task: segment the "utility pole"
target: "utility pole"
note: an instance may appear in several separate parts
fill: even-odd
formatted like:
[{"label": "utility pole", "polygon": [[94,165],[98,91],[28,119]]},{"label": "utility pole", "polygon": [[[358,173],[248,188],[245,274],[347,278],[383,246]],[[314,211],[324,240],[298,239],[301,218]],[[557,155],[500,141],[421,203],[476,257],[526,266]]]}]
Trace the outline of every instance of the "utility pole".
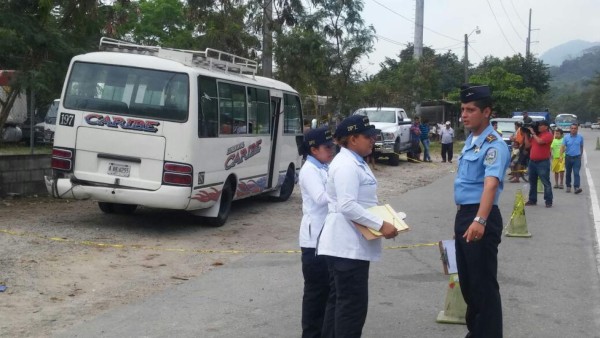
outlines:
[{"label": "utility pole", "polygon": [[415,20],[414,43],[414,55],[413,53],[414,59],[418,60],[423,54],[423,35],[424,13],[424,0],[416,0]]},{"label": "utility pole", "polygon": [[468,56],[468,34],[465,34],[464,37],[464,57],[463,61],[464,65],[464,82],[465,84],[469,82],[468,69],[469,65]]},{"label": "utility pole", "polygon": [[526,41],[526,59],[528,59],[530,55],[531,34],[531,23],[532,9],[530,9],[529,12],[528,34]]},{"label": "utility pole", "polygon": [[[413,58],[418,61],[423,55],[423,36],[424,14],[424,0],[416,0],[415,19],[414,41],[414,45]],[[416,87],[413,90],[413,96],[415,108],[415,114],[420,115],[420,98],[418,97]]]},{"label": "utility pole", "polygon": [[263,43],[262,62],[263,76],[270,78],[272,77],[272,33],[270,27],[272,20],[272,0],[263,0],[264,11],[263,20]]}]

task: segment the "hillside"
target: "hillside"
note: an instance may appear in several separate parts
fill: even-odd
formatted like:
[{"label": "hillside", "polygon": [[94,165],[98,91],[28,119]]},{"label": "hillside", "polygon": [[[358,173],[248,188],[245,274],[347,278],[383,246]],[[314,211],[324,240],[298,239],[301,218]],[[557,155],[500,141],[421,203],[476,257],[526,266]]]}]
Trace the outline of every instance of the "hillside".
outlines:
[{"label": "hillside", "polygon": [[552,48],[542,54],[540,58],[545,63],[551,66],[560,66],[563,62],[563,61],[576,58],[582,55],[582,52],[592,47],[600,45],[600,42],[592,42],[581,40],[572,40],[565,43]]},{"label": "hillside", "polygon": [[600,71],[600,46],[594,46],[596,47],[589,48],[582,52],[581,56],[576,58],[564,61],[560,66],[550,67],[551,82],[555,84],[560,83],[569,83],[580,82],[591,79],[593,77]]}]

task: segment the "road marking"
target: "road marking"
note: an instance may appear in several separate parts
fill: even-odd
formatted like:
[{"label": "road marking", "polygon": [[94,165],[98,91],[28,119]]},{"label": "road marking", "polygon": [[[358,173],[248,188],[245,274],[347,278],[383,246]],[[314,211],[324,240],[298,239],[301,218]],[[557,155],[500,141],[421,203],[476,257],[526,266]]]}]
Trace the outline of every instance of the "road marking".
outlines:
[{"label": "road marking", "polygon": [[[83,240],[75,240],[62,237],[48,237],[34,233],[20,232],[4,229],[0,229],[0,233],[16,236],[25,237],[31,237],[51,241],[88,246],[121,249],[126,249],[126,248],[142,250],[148,250],[168,252],[175,252],[199,254],[280,254],[298,254],[302,252],[296,249],[292,250],[252,250],[236,249],[224,250],[202,249],[168,248],[135,244],[115,244],[91,241]],[[437,246],[438,242],[433,243],[426,243],[410,244],[394,246],[386,246],[383,248],[387,250],[410,249],[422,247]]]},{"label": "road marking", "polygon": [[594,223],[596,238],[596,253],[597,267],[598,273],[600,276],[600,207],[596,190],[588,165],[587,156],[587,152],[584,152],[583,155],[585,163],[585,170],[589,188],[591,202],[591,206]]}]

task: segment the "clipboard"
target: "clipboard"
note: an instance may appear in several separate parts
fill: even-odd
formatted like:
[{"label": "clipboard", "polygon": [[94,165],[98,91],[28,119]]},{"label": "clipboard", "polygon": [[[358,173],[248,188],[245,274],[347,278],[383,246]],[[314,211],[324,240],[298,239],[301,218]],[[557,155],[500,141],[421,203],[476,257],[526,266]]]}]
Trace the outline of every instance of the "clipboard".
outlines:
[{"label": "clipboard", "polygon": [[443,266],[445,276],[446,275],[454,274],[458,273],[456,262],[455,240],[443,240],[438,242],[441,255],[441,259]]},{"label": "clipboard", "polygon": [[[395,226],[399,233],[404,232],[410,230],[410,228],[391,206],[388,204],[377,206],[366,209],[370,212],[380,217]],[[366,240],[371,240],[383,237],[382,233],[369,227],[353,222],[358,230]]]}]

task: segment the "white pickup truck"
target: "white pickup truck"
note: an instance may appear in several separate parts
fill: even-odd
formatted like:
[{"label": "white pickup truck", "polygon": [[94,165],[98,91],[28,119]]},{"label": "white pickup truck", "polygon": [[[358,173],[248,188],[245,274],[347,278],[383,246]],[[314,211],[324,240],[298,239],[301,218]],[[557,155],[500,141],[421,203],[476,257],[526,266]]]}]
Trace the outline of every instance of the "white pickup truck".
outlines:
[{"label": "white pickup truck", "polygon": [[364,115],[368,116],[369,120],[376,128],[381,130],[381,136],[376,140],[375,147],[375,158],[383,157],[387,157],[390,165],[395,166],[399,165],[399,159],[398,154],[410,150],[410,128],[412,123],[404,109],[398,108],[380,107],[382,108],[371,107],[369,108],[361,108],[354,112],[354,115]]}]

